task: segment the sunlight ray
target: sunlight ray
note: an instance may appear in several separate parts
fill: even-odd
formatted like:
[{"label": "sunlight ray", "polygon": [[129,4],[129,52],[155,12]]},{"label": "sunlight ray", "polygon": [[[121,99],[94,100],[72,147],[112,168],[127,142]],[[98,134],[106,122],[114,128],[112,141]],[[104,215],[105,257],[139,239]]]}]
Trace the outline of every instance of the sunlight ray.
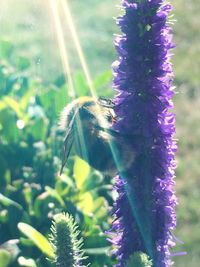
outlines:
[{"label": "sunlight ray", "polygon": [[[60,0],[62,5],[62,9],[64,13],[68,26],[71,32],[74,43],[80,60],[81,65],[83,69],[84,74],[86,78],[87,83],[91,94],[94,101],[97,101],[97,96],[96,91],[93,84],[89,69],[84,55],[76,29],[74,25],[73,19],[71,13],[67,0]],[[121,170],[121,166],[117,157],[116,149],[113,143],[109,142],[109,144],[112,154],[114,160],[117,167],[119,171]],[[99,106],[97,104],[97,109],[99,109],[99,113],[101,117],[101,121],[106,125],[106,118],[102,115],[101,114],[101,110]]]},{"label": "sunlight ray", "polygon": [[56,35],[58,43],[61,59],[63,65],[64,73],[65,76],[68,82],[69,92],[69,96],[73,99],[75,99],[75,91],[73,83],[71,68],[70,67],[68,55],[66,50],[64,37],[58,10],[57,2],[54,0],[50,0],[50,5],[52,13],[55,26]]},{"label": "sunlight ray", "polygon": [[[81,45],[74,25],[70,10],[68,5],[67,0],[60,0],[62,5],[62,9],[63,9],[68,26],[71,32],[72,36],[80,61],[88,85],[90,90],[91,94],[95,101],[97,100],[97,96],[91,77],[89,69],[87,65]],[[119,156],[120,156],[117,150],[115,145],[111,142],[109,142],[110,149],[117,168],[119,173],[122,175],[124,180],[128,179],[125,174],[123,165],[121,163]],[[124,188],[127,194],[128,200],[132,209],[133,213],[136,217],[138,217],[136,212],[135,211],[135,205],[130,197],[129,198],[130,190],[129,186],[126,182],[126,184]],[[99,113],[103,122],[103,124],[106,120],[102,114],[101,116],[101,111],[97,104],[97,108],[99,108]]]},{"label": "sunlight ray", "polygon": [[65,17],[66,20],[72,35],[73,40],[78,54],[82,68],[86,78],[87,83],[89,87],[92,96],[96,101],[97,97],[93,84],[88,66],[87,65],[85,57],[79,40],[77,32],[75,28],[73,20],[69,7],[67,0],[60,0],[61,2],[61,3]]},{"label": "sunlight ray", "polygon": [[[91,94],[95,102],[97,100],[97,96],[95,91],[87,64],[84,56],[83,52],[73,21],[68,5],[66,0],[59,0],[61,1],[66,20],[72,35],[73,40],[83,69]],[[65,54],[64,59],[68,62],[64,62],[67,66],[65,67],[66,71],[67,74],[71,76],[71,72],[67,55],[64,41],[63,32],[62,28],[57,9],[57,5],[56,7],[56,11],[54,11],[56,18],[56,24],[58,29],[57,30],[59,36],[58,40],[60,43],[59,47],[61,47],[60,51]],[[119,173],[123,176],[123,179],[127,179],[126,175],[124,174],[124,170],[122,165],[119,159],[119,155],[116,148],[115,144],[111,142],[109,142],[110,149],[117,168]],[[129,201],[133,211],[133,214],[137,215],[135,212],[135,207],[134,209],[135,204],[132,201],[129,196],[129,188],[128,184],[126,184],[125,189],[126,192],[128,197],[128,201]],[[79,117],[78,120],[79,130],[80,140],[84,140],[83,132],[81,126],[81,122]],[[97,108],[99,108],[99,112],[102,122],[107,121],[101,113],[100,107],[97,104]],[[80,143],[83,147],[84,154],[87,155],[87,149],[84,141]],[[73,90],[74,90],[72,77],[71,80],[72,84],[71,85]],[[61,56],[62,58],[62,53]]]},{"label": "sunlight ray", "polygon": [[[50,5],[53,17],[58,44],[60,52],[60,54],[63,66],[64,72],[65,77],[68,82],[68,95],[73,99],[77,98],[76,97],[76,93],[73,81],[72,72],[69,61],[69,59],[67,51],[65,44],[64,34],[59,14],[57,1],[53,0],[50,0]],[[77,130],[80,137],[80,148],[83,155],[84,155],[86,159],[88,158],[87,153],[82,127],[80,118],[78,112],[76,116]]]}]

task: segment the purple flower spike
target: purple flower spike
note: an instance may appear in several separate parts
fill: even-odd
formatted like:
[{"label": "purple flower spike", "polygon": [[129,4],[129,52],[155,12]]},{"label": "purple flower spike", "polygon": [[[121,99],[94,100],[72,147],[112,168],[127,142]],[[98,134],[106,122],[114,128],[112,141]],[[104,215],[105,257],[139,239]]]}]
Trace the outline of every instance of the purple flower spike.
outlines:
[{"label": "purple flower spike", "polygon": [[123,0],[122,4],[125,14],[118,18],[117,22],[123,34],[115,38],[115,43],[119,56],[118,60],[113,64],[114,76],[114,88],[118,93],[114,100],[116,105],[115,111],[119,119],[113,127],[121,133],[131,137],[130,146],[135,156],[135,160],[128,171],[118,176],[115,183],[118,196],[114,208],[115,219],[112,228],[116,235],[111,242],[117,247],[116,252],[118,262],[116,267],[125,267],[128,259],[136,252],[140,251],[147,254],[153,261],[153,267],[166,267],[172,264],[169,250],[174,244],[171,232],[176,226],[176,220],[175,207],[177,202],[173,191],[174,183],[174,172],[176,165],[174,159],[174,154],[177,148],[173,137],[175,130],[175,117],[170,110],[173,106],[171,99],[173,95],[172,81],[173,77],[172,66],[170,62],[170,50],[175,46],[172,42],[171,30],[167,21],[168,14],[171,10],[171,4],[164,4],[164,0]]}]

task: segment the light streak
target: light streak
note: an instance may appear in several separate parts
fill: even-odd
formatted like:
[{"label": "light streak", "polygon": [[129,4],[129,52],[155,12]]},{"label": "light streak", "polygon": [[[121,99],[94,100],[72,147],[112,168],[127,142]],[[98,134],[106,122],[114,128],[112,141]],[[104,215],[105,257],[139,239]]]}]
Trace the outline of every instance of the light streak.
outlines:
[{"label": "light streak", "polygon": [[[60,14],[59,14],[57,1],[53,0],[50,0],[50,5],[55,25],[55,30],[56,32],[59,49],[62,62],[65,76],[67,81],[68,81],[68,88],[69,90],[68,95],[73,99],[75,99],[76,95],[75,88],[73,82],[72,71],[70,66],[69,59],[67,51],[65,44],[64,34],[60,18]],[[81,122],[79,115],[79,113],[77,113],[76,118],[78,134],[79,134],[81,142],[80,141],[81,150],[86,159],[88,158],[87,154],[87,150],[85,144],[82,127]]]},{"label": "light streak", "polygon": [[84,74],[92,96],[96,101],[97,97],[93,84],[88,66],[87,65],[85,57],[79,40],[78,35],[76,31],[69,7],[67,0],[60,0],[67,23],[71,32],[74,43],[80,60],[81,65],[83,69]]}]

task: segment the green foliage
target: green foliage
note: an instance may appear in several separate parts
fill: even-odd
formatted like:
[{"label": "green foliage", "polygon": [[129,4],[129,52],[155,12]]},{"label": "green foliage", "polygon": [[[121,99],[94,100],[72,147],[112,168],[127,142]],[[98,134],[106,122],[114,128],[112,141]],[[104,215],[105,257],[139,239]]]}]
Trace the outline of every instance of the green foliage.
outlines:
[{"label": "green foliage", "polygon": [[[84,260],[84,264],[91,262],[93,267],[97,266],[99,261],[110,266],[111,262],[107,254],[109,244],[104,233],[109,227],[109,219],[107,215],[108,205],[112,200],[109,190],[104,189],[110,187],[110,179],[105,180],[101,173],[91,169],[86,162],[72,155],[69,160],[63,174],[59,176],[59,170],[61,165],[60,156],[63,138],[56,128],[59,114],[70,99],[67,93],[67,84],[63,82],[59,84],[58,80],[47,86],[38,78],[30,75],[31,71],[28,64],[16,66],[8,59],[0,62],[0,74],[1,78],[0,91],[0,170],[0,245],[13,239],[18,240],[17,248],[21,251],[13,257],[9,267],[27,266],[48,267],[50,263],[45,257],[53,257],[53,253],[50,245],[46,238],[48,236],[52,218],[59,212],[67,212],[73,215],[80,225],[82,235],[86,240],[84,248],[90,258]],[[81,87],[85,87],[84,94],[90,94],[82,73],[78,73],[74,78],[79,89],[78,94],[82,94]],[[94,81],[99,89],[106,87],[111,73],[108,72],[98,77]],[[1,49],[5,50],[4,55],[10,58],[10,54],[15,52],[13,45],[8,42],[3,42]],[[1,255],[6,263],[9,259],[9,252],[3,251]]]},{"label": "green foliage", "polygon": [[46,238],[39,232],[31,226],[25,223],[18,223],[18,229],[32,241],[42,252],[50,258],[54,258],[54,253],[52,247]]},{"label": "green foliage", "polygon": [[0,257],[1,267],[7,267],[9,264],[11,260],[11,256],[9,252],[8,251],[4,249],[0,249]]}]

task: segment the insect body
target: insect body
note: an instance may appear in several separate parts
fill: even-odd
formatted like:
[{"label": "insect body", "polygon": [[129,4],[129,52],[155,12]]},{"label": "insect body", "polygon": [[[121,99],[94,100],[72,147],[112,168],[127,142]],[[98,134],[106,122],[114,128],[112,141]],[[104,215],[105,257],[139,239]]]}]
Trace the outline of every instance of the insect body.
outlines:
[{"label": "insect body", "polygon": [[[65,136],[63,148],[61,174],[62,172],[72,147],[73,145],[78,156],[79,156],[90,164],[94,168],[102,172],[112,175],[118,172],[122,165],[130,163],[130,153],[126,153],[128,150],[128,144],[125,140],[125,137],[120,136],[120,134],[111,128],[113,123],[117,120],[113,109],[114,105],[111,100],[100,98],[96,101],[90,97],[80,97],[69,104],[65,107],[61,115],[60,122],[60,128],[65,132]],[[133,153],[131,153],[131,158],[133,158]],[[129,158],[128,162],[126,158]]]}]

